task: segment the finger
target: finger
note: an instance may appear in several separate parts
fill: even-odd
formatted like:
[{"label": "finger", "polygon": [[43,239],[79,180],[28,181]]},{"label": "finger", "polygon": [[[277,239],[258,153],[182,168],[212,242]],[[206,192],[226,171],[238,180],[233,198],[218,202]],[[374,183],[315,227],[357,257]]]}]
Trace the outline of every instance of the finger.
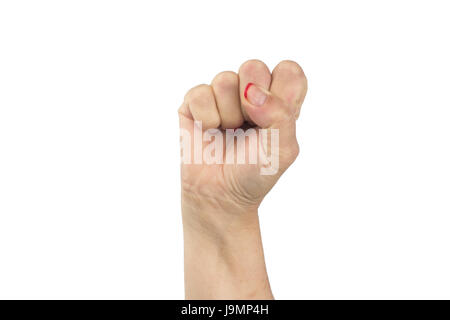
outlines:
[{"label": "finger", "polygon": [[287,164],[291,163],[295,158],[299,152],[299,148],[296,137],[295,110],[284,102],[283,100],[272,93],[254,84],[251,83],[246,86],[244,93],[244,98],[248,102],[245,104],[247,113],[255,124],[262,128],[270,129],[269,131],[272,135],[273,129],[276,129],[279,137],[279,150],[280,162]]},{"label": "finger", "polygon": [[181,106],[180,106],[178,110],[179,120],[179,127],[187,130],[191,130],[194,123],[193,121],[194,121],[188,105],[186,102],[183,102]]},{"label": "finger", "polygon": [[232,128],[238,128],[243,124],[244,120],[240,105],[239,90],[239,79],[237,74],[231,71],[227,71],[218,74],[213,80],[211,84],[214,93],[217,106],[221,120],[221,125],[223,129]]},{"label": "finger", "polygon": [[240,95],[242,112],[246,121],[250,120],[249,116],[246,114],[246,110],[245,105],[248,103],[244,96],[244,92],[247,84],[249,83],[253,83],[264,89],[269,89],[271,81],[271,76],[270,71],[266,65],[262,61],[258,60],[249,60],[242,64],[239,70],[239,79]]},{"label": "finger", "polygon": [[272,80],[270,88],[270,92],[271,92],[286,102],[287,105],[295,109],[296,118],[298,118],[299,112],[307,91],[307,81],[304,73],[301,67],[296,62],[288,60],[286,60],[279,63],[272,72]]},{"label": "finger", "polygon": [[212,88],[208,85],[200,85],[189,90],[185,97],[185,101],[194,121],[201,121],[203,130],[214,128],[218,128],[220,126],[221,122],[219,114],[217,108]]}]

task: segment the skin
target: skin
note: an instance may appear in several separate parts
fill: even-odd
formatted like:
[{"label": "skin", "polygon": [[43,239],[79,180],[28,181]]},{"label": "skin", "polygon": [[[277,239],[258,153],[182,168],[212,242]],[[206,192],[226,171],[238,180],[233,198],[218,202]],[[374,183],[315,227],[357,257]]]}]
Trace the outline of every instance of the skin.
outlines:
[{"label": "skin", "polygon": [[[296,123],[307,89],[307,80],[301,67],[293,61],[282,61],[271,72],[264,63],[258,60],[249,60],[241,65],[238,73],[228,71],[220,73],[213,79],[210,85],[203,84],[195,87],[188,91],[179,110],[180,127],[193,133],[195,120],[202,121],[203,129],[217,128],[221,130],[252,126],[254,128],[279,129],[279,171],[274,175],[260,175],[260,164],[181,164],[182,211],[185,253],[185,294],[187,299],[273,299],[265,264],[258,217],[258,208],[264,197],[271,189],[279,178],[294,161],[300,152],[295,133]],[[249,86],[246,99],[244,92],[249,83],[255,84]]]}]

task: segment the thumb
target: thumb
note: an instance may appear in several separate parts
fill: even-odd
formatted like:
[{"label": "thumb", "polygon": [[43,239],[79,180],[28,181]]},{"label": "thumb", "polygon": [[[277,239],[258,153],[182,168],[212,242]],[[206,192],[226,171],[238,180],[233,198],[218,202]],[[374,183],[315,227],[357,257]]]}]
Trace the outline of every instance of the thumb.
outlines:
[{"label": "thumb", "polygon": [[291,108],[278,97],[274,95],[270,92],[250,82],[246,87],[244,93],[244,97],[246,101],[242,103],[244,108],[248,115],[255,124],[262,128],[278,128],[287,121],[295,120],[295,110]]},{"label": "thumb", "polygon": [[290,164],[298,156],[299,149],[296,137],[296,120],[295,109],[286,104],[283,100],[270,92],[250,82],[245,89],[244,94],[245,101],[242,103],[246,112],[252,121],[261,128],[272,129],[278,129],[280,154],[280,160],[286,160]]}]

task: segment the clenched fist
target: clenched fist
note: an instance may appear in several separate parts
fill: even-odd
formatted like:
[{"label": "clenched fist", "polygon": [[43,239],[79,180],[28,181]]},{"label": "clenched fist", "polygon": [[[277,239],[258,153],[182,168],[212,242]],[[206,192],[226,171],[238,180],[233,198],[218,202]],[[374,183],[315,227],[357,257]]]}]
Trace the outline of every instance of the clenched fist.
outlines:
[{"label": "clenched fist", "polygon": [[179,110],[182,150],[181,178],[182,188],[182,208],[185,243],[185,281],[187,298],[208,298],[233,299],[272,298],[264,262],[257,211],[260,203],[282,174],[297,157],[299,149],[296,137],[296,123],[307,89],[306,78],[300,66],[292,61],[282,61],[271,72],[262,61],[250,60],[241,65],[238,73],[227,71],[218,74],[209,85],[199,85],[188,91]]}]

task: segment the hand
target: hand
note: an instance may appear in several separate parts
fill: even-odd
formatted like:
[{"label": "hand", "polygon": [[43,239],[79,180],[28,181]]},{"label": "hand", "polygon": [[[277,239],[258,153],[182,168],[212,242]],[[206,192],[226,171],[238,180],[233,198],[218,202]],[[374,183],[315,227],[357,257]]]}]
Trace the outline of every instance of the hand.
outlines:
[{"label": "hand", "polygon": [[[261,202],[282,174],[297,157],[299,149],[296,137],[295,122],[299,115],[301,105],[306,95],[307,85],[305,76],[300,66],[292,61],[283,61],[274,68],[272,74],[263,62],[256,60],[249,60],[241,66],[238,74],[231,72],[222,72],[215,77],[210,85],[200,85],[189,90],[179,111],[180,127],[190,138],[183,142],[183,156],[181,168],[183,221],[185,234],[185,242],[189,242],[188,248],[202,246],[210,242],[213,251],[220,243],[221,249],[233,247],[232,243],[239,239],[252,242],[251,247],[261,247],[255,251],[262,257],[262,248],[259,244],[259,226],[257,210]],[[263,171],[267,164],[258,157],[257,163],[249,163],[255,152],[251,147],[252,142],[260,140],[262,132],[258,129],[267,129],[269,144],[265,147],[258,146],[264,160],[273,159],[271,171]],[[202,130],[219,129],[212,132],[215,138],[208,142],[203,141],[200,157],[195,155],[195,130],[199,128],[194,121],[200,121]],[[243,143],[231,148],[225,130],[238,128],[252,129]],[[206,163],[202,155],[209,144],[217,140],[221,140],[218,148],[211,153],[215,163]],[[198,278],[191,287],[201,288],[194,296],[206,297],[203,286],[198,286]],[[244,155],[245,163],[237,163],[239,153]],[[187,256],[188,269],[196,268]],[[273,145],[272,137],[278,138],[278,146]],[[231,264],[229,260],[223,259],[225,264]],[[192,163],[200,159],[201,163]],[[265,268],[262,273],[264,278]]]},{"label": "hand", "polygon": [[[179,110],[181,127],[194,136],[194,121],[201,121],[203,129],[220,128],[225,135],[224,129],[235,129],[249,123],[255,128],[279,129],[279,169],[275,174],[261,175],[261,163],[255,164],[229,164],[225,163],[230,147],[224,152],[222,164],[183,164],[181,169],[183,200],[188,201],[190,205],[200,202],[225,211],[242,211],[254,210],[258,207],[266,193],[271,189],[281,175],[295,159],[299,149],[295,133],[295,121],[299,114],[301,105],[306,94],[306,78],[300,66],[293,61],[283,61],[275,67],[272,74],[263,62],[251,59],[242,65],[238,74],[231,72],[222,72],[215,77],[210,85],[200,85],[193,88],[186,94],[184,103]],[[248,140],[244,146],[247,159],[248,157]],[[191,163],[194,157],[191,149]],[[225,137],[222,145],[226,145]]]}]

